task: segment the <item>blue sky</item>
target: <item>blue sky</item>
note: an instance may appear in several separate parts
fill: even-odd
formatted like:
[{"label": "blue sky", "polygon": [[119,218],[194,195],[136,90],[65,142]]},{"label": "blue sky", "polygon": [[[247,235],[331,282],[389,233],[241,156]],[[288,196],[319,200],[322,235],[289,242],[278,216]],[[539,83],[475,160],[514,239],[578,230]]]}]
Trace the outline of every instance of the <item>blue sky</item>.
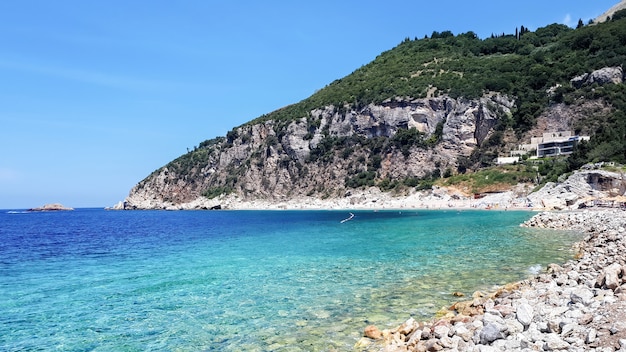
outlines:
[{"label": "blue sky", "polygon": [[20,209],[56,202],[73,207],[107,207],[126,197],[130,188],[153,171],[207,139],[224,135],[231,129],[263,114],[306,98],[316,90],[370,62],[379,54],[394,47],[406,37],[422,37],[435,31],[450,30],[456,34],[472,30],[483,38],[495,33],[513,33],[517,26],[523,25],[531,29],[553,23],[564,23],[574,27],[580,17],[586,22],[616,4],[618,0],[437,1],[360,1],[322,0],[305,2],[272,0],[260,1],[191,0],[187,1],[47,1],[20,0],[0,2],[0,209]]}]

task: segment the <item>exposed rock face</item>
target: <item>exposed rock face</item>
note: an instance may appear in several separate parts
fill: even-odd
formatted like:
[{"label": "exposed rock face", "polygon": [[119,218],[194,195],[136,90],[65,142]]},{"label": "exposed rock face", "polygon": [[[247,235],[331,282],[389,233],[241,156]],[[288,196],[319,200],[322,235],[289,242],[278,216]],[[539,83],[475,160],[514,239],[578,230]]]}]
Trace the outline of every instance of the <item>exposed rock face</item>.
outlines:
[{"label": "exposed rock face", "polygon": [[599,85],[612,84],[619,84],[623,83],[624,79],[624,73],[622,67],[618,66],[619,67],[607,67],[594,71],[591,73],[586,73],[582,75],[576,77],[571,80],[571,84],[576,88],[580,88],[584,86],[591,85],[595,83]]},{"label": "exposed rock face", "polygon": [[577,209],[587,201],[594,199],[605,199],[618,196],[623,196],[626,191],[626,177],[618,173],[601,170],[585,170],[573,174],[566,180],[560,184],[550,183],[546,184],[542,189],[528,196],[529,200],[537,207],[559,210],[570,209]]},{"label": "exposed rock face", "polygon": [[621,10],[626,9],[626,0],[622,0],[617,4],[612,7],[604,13],[596,18],[595,20],[594,18],[594,23],[599,23],[607,21],[607,19],[613,17],[614,13]]},{"label": "exposed rock face", "polygon": [[579,100],[571,104],[554,104],[547,109],[538,117],[536,125],[524,135],[523,140],[530,140],[530,138],[540,136],[547,131],[572,131],[580,129],[580,135],[593,135],[595,128],[592,122],[600,116],[605,116],[611,113],[612,109],[610,105],[601,100]]},{"label": "exposed rock face", "polygon": [[[247,124],[236,129],[228,138],[203,147],[180,158],[155,172],[132,189],[126,201],[126,209],[159,209],[176,208],[181,204],[195,203],[198,208],[210,206],[202,195],[208,190],[228,189],[242,199],[270,199],[279,200],[306,195],[315,195],[321,197],[343,197],[346,192],[346,182],[375,170],[377,179],[401,179],[409,177],[422,177],[436,170],[455,169],[458,156],[467,156],[491,135],[500,118],[509,113],[515,102],[503,95],[490,95],[477,100],[455,99],[446,96],[423,99],[399,99],[389,100],[379,105],[370,104],[358,110],[333,107],[312,110],[307,116],[288,123],[270,120]],[[398,132],[413,127],[421,132],[424,140],[435,139],[428,147],[415,145],[402,149],[396,146],[385,148],[380,161],[372,159],[370,151],[384,143],[376,137],[393,138]]]}]

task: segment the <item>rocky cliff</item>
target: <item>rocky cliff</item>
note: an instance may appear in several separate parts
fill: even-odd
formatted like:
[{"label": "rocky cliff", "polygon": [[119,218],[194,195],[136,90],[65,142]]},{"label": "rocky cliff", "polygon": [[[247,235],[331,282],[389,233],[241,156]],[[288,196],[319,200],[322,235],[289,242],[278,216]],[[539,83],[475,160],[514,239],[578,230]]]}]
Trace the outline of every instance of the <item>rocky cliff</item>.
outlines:
[{"label": "rocky cliff", "polygon": [[200,147],[166,165],[135,186],[126,200],[126,208],[140,209],[165,208],[195,201],[199,207],[206,207],[206,198],[232,193],[245,200],[262,199],[280,200],[298,196],[331,197],[342,197],[355,186],[365,186],[388,182],[412,182],[436,174],[456,169],[459,156],[469,156],[476,147],[488,140],[501,118],[509,116],[514,103],[509,97],[494,94],[477,99],[454,99],[448,96],[420,99],[392,99],[377,105],[371,104],[357,110],[330,106],[310,111],[308,115],[288,123],[271,120],[247,124],[231,131],[227,137],[202,143]]}]

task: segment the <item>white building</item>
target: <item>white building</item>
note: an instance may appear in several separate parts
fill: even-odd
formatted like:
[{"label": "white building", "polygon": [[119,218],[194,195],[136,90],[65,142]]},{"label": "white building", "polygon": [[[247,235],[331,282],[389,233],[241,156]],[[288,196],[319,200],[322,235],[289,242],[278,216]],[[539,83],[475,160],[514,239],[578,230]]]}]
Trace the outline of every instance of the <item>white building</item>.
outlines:
[{"label": "white building", "polygon": [[538,158],[572,154],[575,146],[580,140],[589,140],[590,136],[575,136],[569,130],[568,132],[562,132],[544,133],[543,136],[542,141],[537,144],[536,155]]},{"label": "white building", "polygon": [[517,151],[512,151],[511,156],[527,154],[532,151],[535,151],[535,157],[539,158],[546,157],[550,157],[562,155],[568,155],[572,153],[576,144],[577,143],[582,140],[589,140],[590,136],[580,136],[574,135],[572,131],[560,131],[556,132],[551,132],[543,133],[542,137],[532,137],[530,144],[519,145]]}]

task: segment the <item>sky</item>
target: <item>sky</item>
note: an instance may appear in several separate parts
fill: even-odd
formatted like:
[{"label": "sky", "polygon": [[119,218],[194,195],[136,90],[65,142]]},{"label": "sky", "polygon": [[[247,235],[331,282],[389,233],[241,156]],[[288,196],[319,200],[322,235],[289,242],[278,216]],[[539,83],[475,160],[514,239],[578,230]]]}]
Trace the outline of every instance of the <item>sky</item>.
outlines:
[{"label": "sky", "polygon": [[0,2],[0,209],[24,209],[57,202],[73,207],[106,207],[124,199],[133,186],[151,173],[205,140],[224,135],[231,129],[259,116],[304,99],[336,79],[344,77],[407,38],[421,38],[435,31],[449,30],[456,34],[473,31],[483,38],[495,33],[512,33],[522,25],[532,30],[553,23],[575,26],[580,18],[586,23],[616,4],[619,0],[431,1],[387,0],[245,1],[231,0],[143,1],[22,0]]}]

